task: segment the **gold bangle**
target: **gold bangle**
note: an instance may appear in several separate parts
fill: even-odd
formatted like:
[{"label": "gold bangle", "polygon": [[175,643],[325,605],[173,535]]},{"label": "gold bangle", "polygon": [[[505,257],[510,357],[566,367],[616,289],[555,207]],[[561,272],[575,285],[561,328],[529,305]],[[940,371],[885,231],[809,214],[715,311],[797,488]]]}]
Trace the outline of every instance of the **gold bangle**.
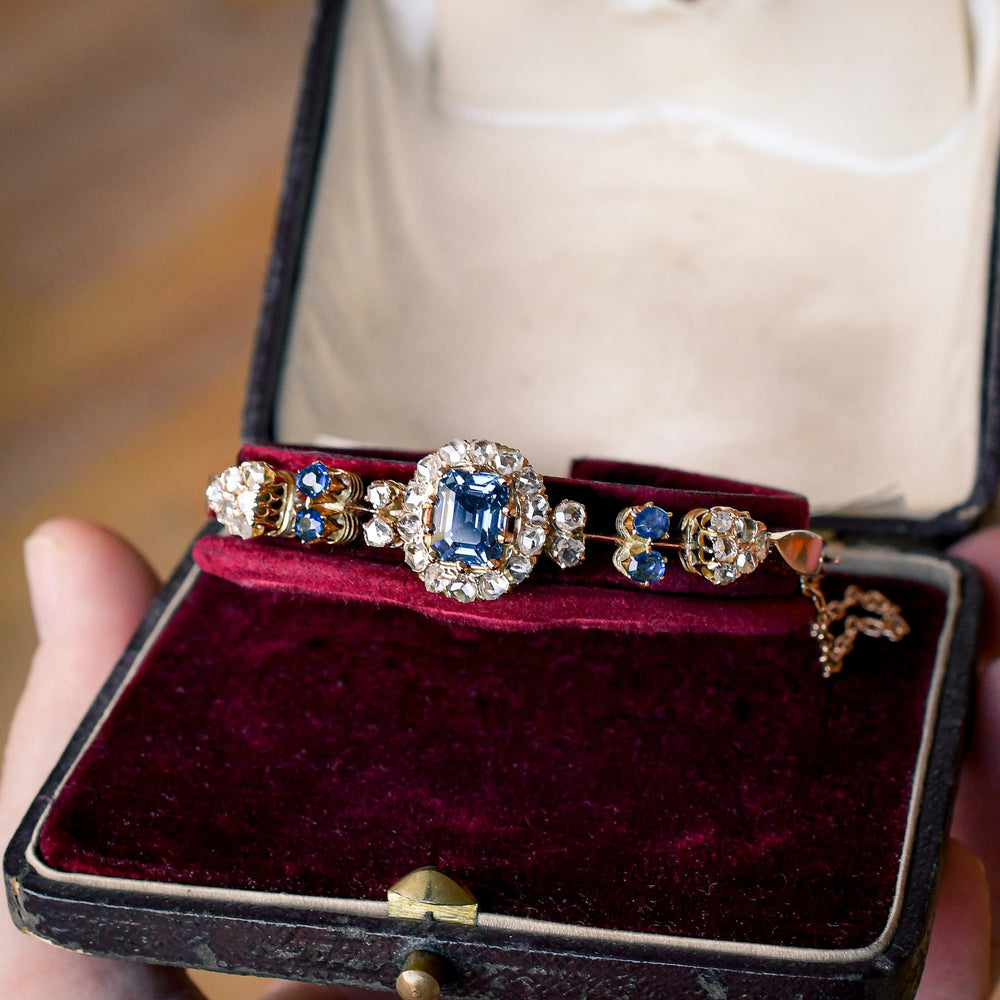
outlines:
[{"label": "gold bangle", "polygon": [[[612,564],[623,577],[645,588],[664,579],[669,551],[675,549],[681,569],[723,587],[755,572],[773,551],[801,577],[803,592],[813,600],[818,616],[813,632],[820,642],[824,673],[836,673],[844,656],[829,629],[832,618],[817,577],[824,560],[822,537],[805,529],[773,531],[746,511],[723,505],[695,508],[682,515],[676,532],[672,532],[673,513],[651,502],[626,507],[616,517],[614,536],[585,532],[587,512],[582,503],[569,499],[551,506],[544,482],[519,450],[495,442],[455,440],[419,460],[408,483],[377,479],[365,486],[356,474],[315,461],[295,473],[279,470],[261,461],[249,461],[225,470],[213,479],[206,492],[209,508],[229,533],[247,539],[268,535],[296,539],[305,544],[345,545],[360,534],[370,548],[402,547],[406,562],[430,591],[465,603],[496,600],[527,579],[543,552],[564,570],[583,563],[588,541],[613,544]],[[881,634],[895,641],[909,631],[897,607],[875,591],[877,599],[868,600],[867,634]]]}]

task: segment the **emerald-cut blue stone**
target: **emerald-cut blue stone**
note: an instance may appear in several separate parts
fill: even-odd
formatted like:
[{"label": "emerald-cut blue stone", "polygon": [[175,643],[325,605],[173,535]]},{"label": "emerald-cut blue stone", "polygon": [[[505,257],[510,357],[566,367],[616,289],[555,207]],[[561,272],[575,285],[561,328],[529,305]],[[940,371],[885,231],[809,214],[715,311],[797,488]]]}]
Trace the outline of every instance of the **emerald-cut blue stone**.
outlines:
[{"label": "emerald-cut blue stone", "polygon": [[653,540],[660,540],[669,532],[670,516],[666,511],[656,506],[648,506],[637,512],[633,518],[633,530],[637,536]]},{"label": "emerald-cut blue stone", "polygon": [[486,566],[501,558],[507,522],[506,508],[510,497],[509,485],[499,476],[491,473],[452,469],[443,476],[438,484],[437,499],[434,508],[430,546],[442,562],[461,562],[471,566]]}]

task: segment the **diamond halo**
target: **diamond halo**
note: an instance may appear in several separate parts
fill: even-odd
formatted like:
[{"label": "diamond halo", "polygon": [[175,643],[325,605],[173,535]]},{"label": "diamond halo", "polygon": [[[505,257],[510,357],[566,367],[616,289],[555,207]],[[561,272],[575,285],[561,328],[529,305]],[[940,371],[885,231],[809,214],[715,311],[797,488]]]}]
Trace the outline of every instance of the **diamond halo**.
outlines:
[{"label": "diamond halo", "polygon": [[463,603],[495,600],[528,577],[543,549],[550,526],[550,514],[543,481],[518,450],[490,441],[455,440],[420,460],[405,490],[399,518],[406,563],[416,572],[430,592],[444,594]]}]

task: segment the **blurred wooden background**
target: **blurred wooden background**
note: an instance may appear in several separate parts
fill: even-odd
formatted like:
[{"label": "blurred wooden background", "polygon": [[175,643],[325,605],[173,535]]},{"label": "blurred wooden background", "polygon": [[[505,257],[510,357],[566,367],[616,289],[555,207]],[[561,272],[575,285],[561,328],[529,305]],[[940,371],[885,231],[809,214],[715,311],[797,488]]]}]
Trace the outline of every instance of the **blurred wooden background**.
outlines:
[{"label": "blurred wooden background", "polygon": [[[5,0],[0,9],[0,443],[7,504],[0,539],[0,738],[23,682],[34,639],[21,561],[21,542],[37,523],[50,515],[73,513],[107,522],[141,546],[161,574],[168,573],[204,520],[203,489],[211,473],[231,463],[237,448],[241,401],[311,12],[310,0]],[[225,976],[199,978],[213,1000],[256,996],[261,985]]]}]

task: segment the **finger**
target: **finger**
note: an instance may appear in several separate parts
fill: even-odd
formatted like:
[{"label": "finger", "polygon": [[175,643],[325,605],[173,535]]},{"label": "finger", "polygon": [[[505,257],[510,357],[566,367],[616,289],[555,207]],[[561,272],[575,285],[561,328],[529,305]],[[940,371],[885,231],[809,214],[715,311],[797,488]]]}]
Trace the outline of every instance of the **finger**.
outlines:
[{"label": "finger", "polygon": [[937,908],[926,965],[915,1000],[985,1000],[990,990],[989,927],[989,896],[983,864],[970,850],[957,840],[950,840],[943,867]]},{"label": "finger", "polygon": [[[58,520],[40,526],[25,545],[26,567],[39,642],[25,689],[11,725],[0,788],[0,836],[8,840],[130,636],[156,588],[155,577],[143,559],[129,545],[105,530],[80,521]],[[0,921],[0,978],[8,995],[50,1000],[98,1000],[193,998],[200,996],[179,971],[98,959],[59,949],[16,931],[10,921]]]},{"label": "finger", "polygon": [[979,652],[985,662],[1000,658],[1000,526],[994,526],[974,533],[958,542],[950,549],[951,553],[972,563],[978,570],[984,586],[984,600],[979,639]]},{"label": "finger", "polygon": [[285,982],[277,982],[270,986],[259,1000],[385,1000],[385,996],[396,996],[395,992],[372,991],[358,988],[321,986],[312,984]]},{"label": "finger", "polygon": [[11,726],[0,793],[0,822],[8,833],[26,809],[138,623],[156,588],[155,577],[141,556],[114,535],[89,523],[60,519],[42,525],[25,543],[25,560],[39,643],[22,697]]},{"label": "finger", "polygon": [[[972,563],[979,571],[984,587],[984,601],[979,640],[982,671],[979,675],[971,742],[960,780],[952,829],[953,834],[970,848],[984,863],[991,894],[994,936],[1000,928],[1000,749],[1000,633],[1000,527],[991,527],[970,535],[952,547],[952,552]],[[998,941],[992,948],[999,955]]]},{"label": "finger", "polygon": [[1000,660],[993,660],[980,675],[971,745],[962,771],[952,828],[953,834],[969,847],[984,863],[990,885],[995,925],[1000,930]]}]

